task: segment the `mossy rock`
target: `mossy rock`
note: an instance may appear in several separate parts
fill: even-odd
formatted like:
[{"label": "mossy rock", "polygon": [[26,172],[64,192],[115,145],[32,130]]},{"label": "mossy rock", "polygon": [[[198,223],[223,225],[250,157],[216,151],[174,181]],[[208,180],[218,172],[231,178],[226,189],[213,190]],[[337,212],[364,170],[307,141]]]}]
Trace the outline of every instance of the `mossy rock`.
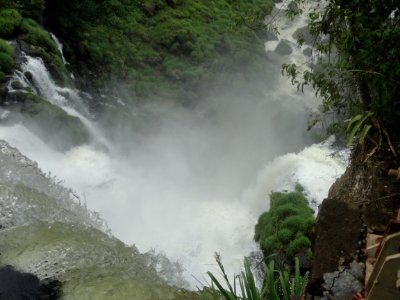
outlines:
[{"label": "mossy rock", "polygon": [[61,108],[50,103],[44,99],[36,95],[29,93],[23,93],[25,98],[21,106],[21,112],[26,118],[25,122],[27,122],[31,130],[42,139],[58,150],[63,151],[70,149],[72,147],[81,145],[90,142],[90,133],[80,119],[74,116],[69,115]]},{"label": "mossy rock", "polygon": [[17,81],[15,80],[11,82],[11,87],[16,90],[20,90],[25,88],[24,87],[20,81]]}]

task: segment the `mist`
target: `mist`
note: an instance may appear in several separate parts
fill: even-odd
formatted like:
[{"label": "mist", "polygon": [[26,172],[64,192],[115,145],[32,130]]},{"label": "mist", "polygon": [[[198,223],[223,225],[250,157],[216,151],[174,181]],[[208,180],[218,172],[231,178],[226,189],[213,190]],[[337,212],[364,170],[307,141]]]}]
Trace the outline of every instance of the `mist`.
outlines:
[{"label": "mist", "polygon": [[[208,270],[213,270],[215,263],[213,257],[215,251],[220,252],[229,272],[238,271],[245,255],[258,249],[253,240],[254,226],[259,215],[269,208],[268,197],[270,191],[291,190],[297,182],[304,184],[307,192],[317,201],[321,201],[334,177],[339,175],[343,167],[333,159],[327,162],[323,159],[333,152],[329,145],[301,150],[315,142],[311,134],[306,131],[308,115],[316,108],[319,102],[310,91],[298,92],[286,78],[281,77],[280,66],[287,58],[275,55],[267,64],[264,75],[247,85],[217,92],[189,107],[177,101],[152,101],[142,104],[129,105],[129,96],[106,108],[95,120],[79,106],[63,107],[68,114],[79,117],[89,127],[94,138],[92,143],[72,148],[65,152],[56,151],[50,146],[51,142],[40,139],[44,134],[36,134],[29,130],[29,121],[22,123],[16,122],[0,127],[0,139],[4,139],[38,164],[41,169],[58,178],[64,186],[72,188],[89,209],[99,212],[106,221],[113,235],[128,244],[135,244],[142,253],[153,249],[164,254],[172,260],[180,262],[184,270],[183,274],[192,287],[196,286]],[[308,175],[325,164],[327,177],[320,189],[313,189],[315,178]],[[52,89],[57,95],[61,95],[57,89]]]},{"label": "mist", "polygon": [[[88,208],[99,212],[107,222],[113,234],[126,243],[136,245],[141,252],[153,249],[166,254],[170,259],[179,261],[185,270],[185,277],[196,284],[191,277],[201,278],[214,262],[213,254],[216,250],[224,256],[228,269],[241,266],[243,256],[256,249],[252,241],[254,226],[261,211],[254,211],[252,207],[259,199],[242,199],[243,191],[255,182],[257,174],[264,165],[280,154],[299,151],[312,140],[305,132],[308,109],[300,99],[305,96],[291,87],[272,90],[267,84],[259,88],[265,93],[253,93],[246,91],[220,93],[220,97],[210,98],[194,107],[188,108],[175,102],[137,105],[125,110],[125,117],[113,121],[113,126],[100,120],[93,125],[107,142],[106,147],[99,147],[98,143],[75,147],[65,153],[55,151],[27,129],[29,126],[17,124],[1,128],[0,136],[39,164],[40,168],[62,180],[64,185],[73,189],[85,201]],[[269,85],[288,84],[278,78],[269,81]],[[114,111],[104,114],[104,119],[111,119]],[[267,202],[266,194],[262,197]]]}]

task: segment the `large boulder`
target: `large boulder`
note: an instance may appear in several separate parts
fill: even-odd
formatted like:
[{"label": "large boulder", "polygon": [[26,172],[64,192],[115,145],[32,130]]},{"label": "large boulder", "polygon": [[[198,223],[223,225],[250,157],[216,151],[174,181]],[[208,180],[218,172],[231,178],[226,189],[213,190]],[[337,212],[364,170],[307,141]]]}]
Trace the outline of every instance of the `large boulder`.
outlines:
[{"label": "large boulder", "polygon": [[70,115],[60,107],[54,105],[37,95],[21,91],[17,91],[13,92],[8,92],[7,99],[8,104],[19,108],[20,113],[25,117],[22,120],[32,132],[56,149],[60,151],[66,151],[75,146],[78,146],[90,142],[91,137],[89,131],[79,118]]}]

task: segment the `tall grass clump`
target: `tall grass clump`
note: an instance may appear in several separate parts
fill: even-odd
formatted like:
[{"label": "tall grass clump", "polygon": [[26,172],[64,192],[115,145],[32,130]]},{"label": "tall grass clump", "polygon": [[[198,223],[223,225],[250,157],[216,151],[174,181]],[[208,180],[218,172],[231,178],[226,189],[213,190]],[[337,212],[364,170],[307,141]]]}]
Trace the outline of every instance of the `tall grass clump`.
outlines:
[{"label": "tall grass clump", "polygon": [[249,260],[245,258],[244,265],[244,271],[234,277],[232,282],[230,282],[226,273],[219,254],[216,254],[215,257],[223,279],[221,283],[210,271],[208,274],[212,283],[212,288],[217,288],[217,293],[210,291],[202,297],[205,299],[247,300],[290,300],[293,296],[302,297],[308,278],[308,272],[302,276],[300,273],[300,267],[299,260],[295,257],[295,269],[293,275],[286,271],[276,270],[274,261],[270,261],[266,268],[265,276],[263,284],[261,288],[257,286],[254,274],[252,273]]}]

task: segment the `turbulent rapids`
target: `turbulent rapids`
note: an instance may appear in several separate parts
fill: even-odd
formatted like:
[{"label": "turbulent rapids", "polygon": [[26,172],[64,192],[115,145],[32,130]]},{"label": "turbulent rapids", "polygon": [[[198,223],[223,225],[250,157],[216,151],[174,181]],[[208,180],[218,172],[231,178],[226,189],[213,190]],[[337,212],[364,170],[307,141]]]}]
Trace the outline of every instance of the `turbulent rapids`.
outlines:
[{"label": "turbulent rapids", "polygon": [[[73,129],[65,127],[50,136],[54,123],[44,123],[16,111],[11,107],[1,108],[0,145],[0,225],[1,262],[35,274],[41,279],[54,278],[63,282],[63,293],[69,299],[78,299],[83,291],[93,299],[162,299],[185,299],[185,293],[165,284],[194,289],[202,281],[206,271],[213,268],[213,252],[221,252],[229,272],[238,271],[244,256],[258,249],[252,239],[255,224],[260,213],[268,209],[268,196],[272,191],[293,190],[296,184],[302,185],[314,208],[327,194],[329,186],[344,171],[347,155],[333,148],[333,139],[321,144],[312,144],[312,136],[304,134],[307,116],[319,103],[310,92],[302,94],[295,91],[286,80],[279,77],[280,64],[289,57],[275,49],[279,42],[266,42],[270,63],[270,72],[264,95],[238,94],[209,100],[193,109],[171,104],[153,104],[137,106],[126,112],[132,120],[120,119],[115,110],[126,111],[123,100],[111,110],[99,117],[92,114],[89,103],[96,100],[74,88],[60,87],[55,82],[41,59],[21,53],[21,63],[10,81],[9,95],[21,95],[10,83],[16,81],[58,109],[58,113],[82,127],[64,135],[70,137],[70,144],[57,140],[58,135]],[[284,31],[280,39],[289,40],[295,29],[305,25],[303,19],[289,31]],[[303,51],[289,44],[293,59],[304,58]],[[61,52],[63,46],[56,40]],[[77,134],[83,137],[76,142]],[[112,118],[114,126],[107,123]]]}]

